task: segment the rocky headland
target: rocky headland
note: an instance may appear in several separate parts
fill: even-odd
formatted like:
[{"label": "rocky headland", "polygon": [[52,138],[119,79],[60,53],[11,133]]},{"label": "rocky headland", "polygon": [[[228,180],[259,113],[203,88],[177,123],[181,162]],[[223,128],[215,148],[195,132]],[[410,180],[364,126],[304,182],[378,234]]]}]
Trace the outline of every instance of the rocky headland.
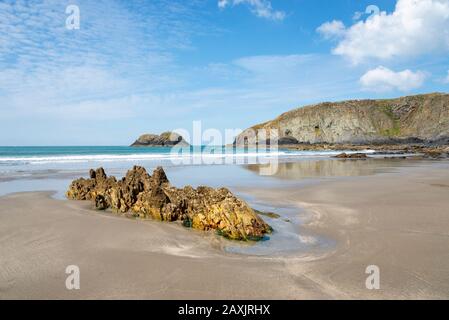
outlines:
[{"label": "rocky headland", "polygon": [[413,152],[448,152],[449,140],[449,94],[436,93],[381,100],[354,100],[339,102],[329,102],[298,108],[283,114],[273,120],[254,126],[243,131],[235,140],[234,145],[238,146],[268,144],[265,137],[259,132],[267,132],[269,137],[270,129],[277,133],[276,137],[272,137],[271,143],[275,143],[280,147],[308,150],[361,150],[365,148],[380,150],[403,150]]},{"label": "rocky headland", "polygon": [[159,135],[155,134],[143,134],[130,146],[135,147],[168,147],[179,146],[184,147],[189,145],[182,136],[174,132],[165,132]]},{"label": "rocky headland", "polygon": [[230,239],[239,240],[260,240],[267,234],[271,232],[271,227],[263,221],[249,205],[236,197],[226,188],[215,189],[202,186],[195,189],[189,185],[181,189],[172,187],[163,169],[159,166],[150,176],[143,167],[135,166],[119,181],[114,177],[108,177],[102,168],[90,171],[90,179],[80,178],[72,182],[66,194],[68,199],[77,200],[91,200],[94,208],[98,210],[112,209],[111,210],[129,217],[144,218],[150,218],[162,221],[182,221],[184,226],[202,230],[215,230],[219,234]]}]

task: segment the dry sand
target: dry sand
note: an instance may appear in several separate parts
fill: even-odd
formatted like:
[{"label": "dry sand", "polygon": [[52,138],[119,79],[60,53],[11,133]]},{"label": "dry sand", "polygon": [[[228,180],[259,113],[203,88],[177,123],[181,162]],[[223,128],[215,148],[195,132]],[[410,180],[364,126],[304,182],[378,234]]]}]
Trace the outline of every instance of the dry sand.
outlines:
[{"label": "dry sand", "polygon": [[[30,193],[14,194],[0,198],[0,299],[20,298],[33,299],[107,299],[111,298],[214,299],[377,299],[449,298],[449,165],[430,168],[406,168],[403,172],[328,181],[298,189],[252,190],[253,195],[269,200],[290,202],[304,207],[311,215],[305,229],[335,239],[337,243],[336,249],[324,255],[312,252],[308,256],[268,257],[254,257],[225,253],[222,248],[226,241],[214,235],[187,229],[179,225],[152,221],[138,221],[92,211],[87,203],[55,200],[50,197],[50,193]],[[376,264],[380,269],[381,290],[367,290],[365,286],[365,267]],[[69,291],[65,286],[67,265],[78,265],[81,272],[81,289]]]}]

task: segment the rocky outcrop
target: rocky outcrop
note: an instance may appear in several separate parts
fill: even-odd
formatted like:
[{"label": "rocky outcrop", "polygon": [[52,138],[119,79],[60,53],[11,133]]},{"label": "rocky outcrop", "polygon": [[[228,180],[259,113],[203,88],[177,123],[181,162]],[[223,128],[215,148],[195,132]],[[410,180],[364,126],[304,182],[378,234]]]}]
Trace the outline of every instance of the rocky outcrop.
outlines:
[{"label": "rocky outcrop", "polygon": [[109,208],[116,212],[121,213],[127,216],[156,219],[162,221],[182,221],[185,226],[203,230],[215,230],[221,235],[231,239],[240,240],[261,240],[266,234],[271,232],[270,226],[263,221],[254,210],[243,201],[237,198],[226,188],[215,189],[207,187],[199,187],[195,189],[189,186],[180,189],[172,187],[163,169],[159,166],[150,177],[144,168],[136,166],[129,170],[123,179],[118,180],[114,177],[107,177],[102,168],[90,171],[90,179],[81,178],[72,182],[66,194],[69,199],[78,200],[91,200],[94,208],[98,210],[105,210]]},{"label": "rocky outcrop", "polygon": [[443,152],[439,150],[432,150],[423,153],[423,157],[426,159],[449,159],[449,152]]},{"label": "rocky outcrop", "polygon": [[336,155],[335,158],[342,159],[366,159],[369,157],[364,153],[354,153],[350,154],[344,153],[343,153]]},{"label": "rocky outcrop", "polygon": [[150,147],[161,146],[165,147],[182,146],[189,146],[189,144],[184,140],[182,136],[176,133],[172,132],[165,132],[159,135],[153,134],[145,134],[140,136],[131,146],[136,147]]},{"label": "rocky outcrop", "polygon": [[435,93],[383,100],[355,100],[331,103],[324,103],[300,108],[284,113],[274,120],[249,128],[237,137],[234,144],[238,146],[266,143],[267,138],[264,133],[269,137],[271,129],[275,134],[271,136],[272,143],[283,145],[328,143],[333,144],[360,144],[364,143],[369,144],[433,143],[440,144],[449,143],[449,94]]}]

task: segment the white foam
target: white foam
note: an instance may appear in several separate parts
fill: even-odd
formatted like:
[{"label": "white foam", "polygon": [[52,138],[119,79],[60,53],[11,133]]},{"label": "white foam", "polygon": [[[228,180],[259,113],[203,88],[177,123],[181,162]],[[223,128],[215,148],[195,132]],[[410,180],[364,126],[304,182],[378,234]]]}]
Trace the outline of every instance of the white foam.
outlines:
[{"label": "white foam", "polygon": [[[0,157],[0,164],[22,163],[33,164],[64,163],[106,162],[123,161],[131,161],[171,160],[200,159],[232,159],[253,158],[264,159],[287,158],[305,157],[330,156],[341,153],[343,151],[304,151],[286,152],[282,151],[262,152],[239,152],[235,153],[209,152],[205,151],[201,153],[165,153],[153,154],[149,153],[141,154],[110,154],[88,155],[69,155],[47,156],[29,156],[7,157]],[[364,150],[363,153],[370,153],[375,152],[372,150]],[[346,153],[354,153],[350,151]]]}]

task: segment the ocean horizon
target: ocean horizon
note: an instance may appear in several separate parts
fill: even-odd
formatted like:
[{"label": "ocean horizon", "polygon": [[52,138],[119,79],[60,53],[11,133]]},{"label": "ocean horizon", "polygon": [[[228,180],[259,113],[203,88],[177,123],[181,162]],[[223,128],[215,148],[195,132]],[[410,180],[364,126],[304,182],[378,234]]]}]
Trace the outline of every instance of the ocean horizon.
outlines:
[{"label": "ocean horizon", "polygon": [[[91,163],[118,162],[137,162],[142,161],[159,163],[167,165],[198,164],[219,164],[221,160],[225,164],[237,164],[258,163],[262,161],[273,159],[285,159],[322,156],[329,156],[338,154],[346,150],[318,151],[308,151],[290,150],[281,148],[277,149],[237,148],[226,146],[195,146],[174,148],[164,147],[140,147],[118,146],[38,146],[0,147],[0,167],[23,167],[30,166]],[[248,161],[241,161],[243,158]],[[372,151],[364,150],[368,153]]]}]

